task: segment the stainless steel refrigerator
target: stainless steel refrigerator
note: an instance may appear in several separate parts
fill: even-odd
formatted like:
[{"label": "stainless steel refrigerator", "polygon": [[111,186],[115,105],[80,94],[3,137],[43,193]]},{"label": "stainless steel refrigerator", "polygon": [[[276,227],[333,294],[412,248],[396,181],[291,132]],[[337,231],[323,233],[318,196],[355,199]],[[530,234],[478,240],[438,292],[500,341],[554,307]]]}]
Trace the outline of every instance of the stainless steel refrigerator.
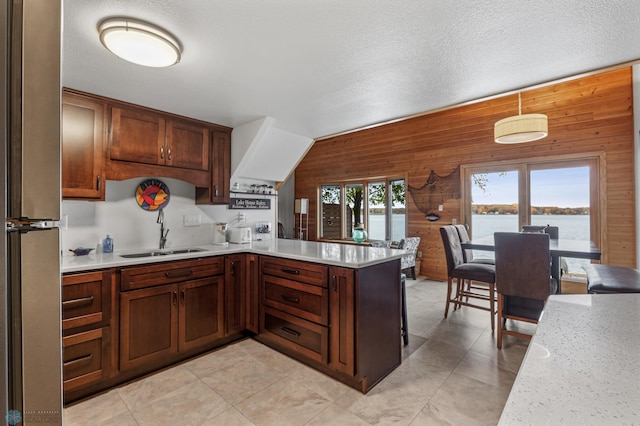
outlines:
[{"label": "stainless steel refrigerator", "polygon": [[0,333],[0,360],[2,367],[0,382],[3,388],[1,405],[2,413],[7,424],[62,424],[60,264],[60,238],[57,222],[60,212],[60,126],[61,0],[0,0],[0,54],[0,114],[2,179],[0,204],[6,218],[6,234],[0,246],[0,318],[2,322]]}]

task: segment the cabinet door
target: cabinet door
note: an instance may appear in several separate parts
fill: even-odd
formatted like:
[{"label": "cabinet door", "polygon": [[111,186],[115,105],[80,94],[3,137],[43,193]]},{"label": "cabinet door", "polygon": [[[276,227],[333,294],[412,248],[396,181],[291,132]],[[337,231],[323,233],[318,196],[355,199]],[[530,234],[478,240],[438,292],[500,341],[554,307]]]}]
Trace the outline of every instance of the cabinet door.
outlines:
[{"label": "cabinet door", "polygon": [[182,121],[171,120],[167,122],[165,144],[165,164],[169,166],[176,167],[199,170],[209,170],[209,129],[205,127]]},{"label": "cabinet door", "polygon": [[246,282],[245,278],[246,274],[245,254],[234,254],[226,257],[226,297],[227,319],[227,334],[243,331],[246,327]]},{"label": "cabinet door", "polygon": [[110,156],[111,160],[118,160],[149,164],[164,164],[166,156],[165,137],[165,119],[155,114],[140,110],[128,109],[113,107],[111,111],[111,129]]},{"label": "cabinet door", "polygon": [[179,313],[179,350],[184,351],[204,345],[224,336],[224,276],[189,281],[179,285],[180,308]]},{"label": "cabinet door", "polygon": [[69,93],[63,93],[62,100],[62,169],[61,173],[63,198],[97,200],[104,200],[104,185],[103,164],[104,150],[103,146],[104,136],[105,107],[103,102],[89,98]]},{"label": "cabinet door", "polygon": [[229,132],[217,131],[212,131],[212,138],[213,160],[211,166],[212,173],[211,200],[212,204],[228,204],[230,197],[229,193],[230,185],[231,138]]},{"label": "cabinet door", "polygon": [[246,257],[246,329],[257,334],[259,331],[259,286],[260,276],[258,256],[254,254],[247,254]]},{"label": "cabinet door", "polygon": [[121,293],[120,298],[121,319],[120,330],[120,366],[122,370],[140,366],[170,357],[178,351],[178,285],[174,284]]},{"label": "cabinet door", "polygon": [[329,367],[337,371],[350,375],[355,375],[355,327],[354,314],[355,308],[354,279],[354,271],[350,269],[337,267],[330,267],[330,274],[331,279],[330,286],[330,301],[329,356]]}]

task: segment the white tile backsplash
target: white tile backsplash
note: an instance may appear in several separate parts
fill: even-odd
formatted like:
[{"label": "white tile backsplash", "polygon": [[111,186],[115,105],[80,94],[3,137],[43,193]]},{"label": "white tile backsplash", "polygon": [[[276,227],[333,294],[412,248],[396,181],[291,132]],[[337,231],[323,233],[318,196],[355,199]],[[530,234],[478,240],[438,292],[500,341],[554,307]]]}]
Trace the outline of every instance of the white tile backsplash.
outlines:
[{"label": "white tile backsplash", "polygon": [[[159,213],[146,211],[137,205],[134,195],[136,187],[147,178],[138,178],[121,181],[107,181],[105,202],[75,201],[62,201],[62,216],[67,225],[61,232],[63,255],[74,255],[68,250],[80,247],[96,247],[99,240],[105,238],[107,232],[114,239],[114,251],[137,249],[149,249],[158,248],[160,233],[160,226],[156,221]],[[158,178],[168,186],[170,193],[170,201],[164,209],[165,228],[170,230],[167,236],[167,248],[212,243],[212,224],[219,222],[227,222],[229,227],[246,226],[252,228],[252,236],[256,239],[255,224],[259,221],[267,221],[277,223],[276,219],[277,200],[272,197],[271,210],[231,210],[225,205],[195,205],[195,186],[182,181],[166,178]],[[201,226],[184,226],[184,215],[191,217],[199,215],[201,219]],[[262,235],[264,240],[273,235]],[[243,215],[244,221],[237,220]]]}]

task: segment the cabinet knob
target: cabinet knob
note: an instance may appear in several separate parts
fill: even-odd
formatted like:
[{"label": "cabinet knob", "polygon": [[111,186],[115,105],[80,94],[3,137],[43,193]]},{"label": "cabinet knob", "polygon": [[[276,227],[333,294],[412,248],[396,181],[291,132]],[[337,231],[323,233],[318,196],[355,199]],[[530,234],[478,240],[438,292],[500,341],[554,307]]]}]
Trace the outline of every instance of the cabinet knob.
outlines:
[{"label": "cabinet knob", "polygon": [[164,146],[161,146],[160,151],[160,158],[163,159],[164,159]]},{"label": "cabinet knob", "polygon": [[170,146],[167,151],[168,155],[168,159],[169,161],[172,160],[172,154]]},{"label": "cabinet knob", "polygon": [[96,178],[96,187],[98,191],[101,189],[101,179],[99,174]]}]

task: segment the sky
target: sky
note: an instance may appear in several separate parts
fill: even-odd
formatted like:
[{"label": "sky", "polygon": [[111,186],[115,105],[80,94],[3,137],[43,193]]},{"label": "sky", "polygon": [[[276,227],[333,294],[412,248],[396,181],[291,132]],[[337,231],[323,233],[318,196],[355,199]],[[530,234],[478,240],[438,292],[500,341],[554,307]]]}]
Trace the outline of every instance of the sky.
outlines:
[{"label": "sky", "polygon": [[[584,207],[589,207],[589,168],[585,166],[569,168],[531,171],[531,206]],[[472,190],[473,204],[510,204],[517,203],[517,172],[513,171],[505,174],[497,173],[486,174],[488,181],[486,191],[482,191],[477,185],[473,185]]]}]

